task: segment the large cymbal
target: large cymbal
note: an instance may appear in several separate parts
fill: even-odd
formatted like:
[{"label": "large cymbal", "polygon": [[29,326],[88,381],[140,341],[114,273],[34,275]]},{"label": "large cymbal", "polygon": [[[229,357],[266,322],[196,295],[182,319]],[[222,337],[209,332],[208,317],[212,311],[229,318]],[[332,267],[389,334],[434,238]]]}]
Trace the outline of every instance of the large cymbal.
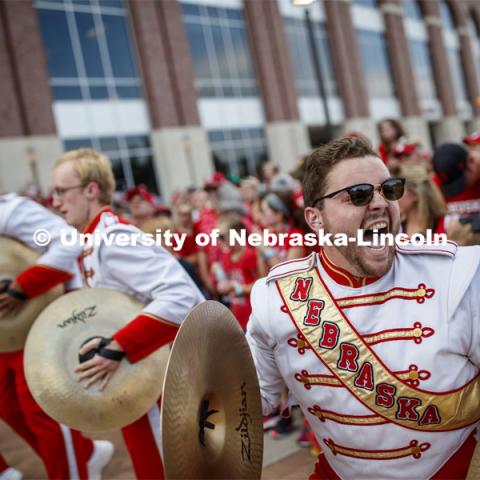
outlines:
[{"label": "large cymbal", "polygon": [[78,363],[78,351],[84,341],[93,336],[109,337],[135,317],[142,310],[142,303],[122,293],[109,289],[80,289],[62,296],[47,307],[39,316],[30,332],[26,342],[24,361],[26,378],[30,389],[35,399],[46,413],[59,422],[75,429],[92,432],[118,429],[135,421],[148,411],[160,397],[165,369],[168,357],[168,347],[161,348],[136,364],[131,364],[124,358],[103,392],[99,391],[99,384],[95,384],[87,390],[77,381],[74,368]]},{"label": "large cymbal", "polygon": [[[0,352],[8,352],[17,351],[23,349],[27,335],[35,319],[42,310],[52,301],[62,293],[62,287],[59,286],[33,299],[26,301],[19,311],[13,315],[0,319]],[[31,249],[22,243],[9,237],[0,236],[0,280],[7,279],[13,280],[24,270],[33,265],[40,254]]]},{"label": "large cymbal", "polygon": [[261,474],[263,446],[263,433],[260,396],[257,375],[248,344],[240,327],[230,311],[218,302],[209,301],[196,306],[184,321],[175,340],[170,356],[163,390],[161,414],[164,468],[167,479],[209,479],[260,478]]}]

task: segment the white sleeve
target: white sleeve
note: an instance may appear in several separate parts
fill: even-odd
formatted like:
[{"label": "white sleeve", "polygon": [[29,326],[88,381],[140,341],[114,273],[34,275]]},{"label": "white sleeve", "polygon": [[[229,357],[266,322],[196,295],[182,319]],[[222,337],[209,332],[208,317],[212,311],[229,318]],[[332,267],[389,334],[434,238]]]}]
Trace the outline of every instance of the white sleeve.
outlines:
[{"label": "white sleeve", "polygon": [[[102,245],[100,253],[100,261],[114,278],[129,289],[153,300],[142,311],[179,325],[194,306],[204,301],[204,297],[195,285],[186,272],[176,259],[162,247],[145,245],[139,242],[134,245],[122,246],[116,245],[114,241],[111,246]],[[115,227],[115,233],[121,233],[121,228]],[[123,232],[133,233],[132,231],[123,227]]]},{"label": "white sleeve", "polygon": [[[32,200],[25,198],[16,206],[13,214],[9,216],[4,226],[4,231],[0,233],[6,235],[21,241],[34,250],[41,253],[41,256],[37,259],[36,264],[42,265],[68,272],[79,278],[79,273],[76,265],[76,261],[82,250],[82,245],[72,245],[74,246],[63,245],[61,241],[61,234],[62,228],[65,232],[74,230],[63,219]],[[34,241],[34,235],[36,231],[41,229],[46,230],[51,238],[50,242],[45,246],[39,246]]]},{"label": "white sleeve", "polygon": [[480,247],[460,247],[457,256],[449,283],[449,294],[447,310],[449,314],[448,335],[450,349],[458,354],[467,356],[476,367],[480,369]]},{"label": "white sleeve", "polygon": [[455,313],[455,316],[461,316],[466,319],[470,328],[466,330],[470,342],[467,355],[471,362],[479,368],[480,368],[480,266],[479,266],[465,295]]},{"label": "white sleeve", "polygon": [[263,414],[268,415],[280,405],[281,397],[286,388],[285,384],[277,365],[274,352],[276,344],[269,327],[269,314],[268,287],[264,278],[259,280],[255,283],[251,293],[252,314],[247,325],[247,330],[246,337],[250,347],[257,371],[259,382],[262,401]]}]

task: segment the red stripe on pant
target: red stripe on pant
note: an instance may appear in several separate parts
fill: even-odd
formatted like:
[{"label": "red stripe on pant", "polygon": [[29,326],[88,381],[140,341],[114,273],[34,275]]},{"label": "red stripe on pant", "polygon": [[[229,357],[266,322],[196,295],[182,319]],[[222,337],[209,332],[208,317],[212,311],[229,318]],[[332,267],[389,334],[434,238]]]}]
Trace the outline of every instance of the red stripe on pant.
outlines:
[{"label": "red stripe on pant", "polygon": [[[164,480],[164,473],[162,459],[155,439],[155,435],[151,425],[149,417],[147,413],[138,420],[122,429],[122,434],[131,458],[137,480],[149,480],[153,479]],[[160,429],[160,422],[154,427]],[[160,407],[160,399],[157,406]]]},{"label": "red stripe on pant", "polygon": [[[444,480],[448,479],[452,480],[463,479],[467,478],[467,473],[476,444],[476,441],[473,432],[457,451],[432,478],[432,480]],[[316,463],[314,472],[310,475],[309,480],[337,480],[339,478],[330,466],[327,461],[324,454],[318,456],[318,462]],[[417,461],[413,459],[412,461]]]},{"label": "red stripe on pant", "polygon": [[[59,424],[44,413],[32,397],[27,385],[23,369],[23,351],[9,353],[0,353],[0,417],[37,452],[44,464],[49,479],[70,479],[70,471],[64,435]],[[88,477],[87,462],[93,451],[93,442],[74,430],[70,430],[79,477],[83,479]]]}]

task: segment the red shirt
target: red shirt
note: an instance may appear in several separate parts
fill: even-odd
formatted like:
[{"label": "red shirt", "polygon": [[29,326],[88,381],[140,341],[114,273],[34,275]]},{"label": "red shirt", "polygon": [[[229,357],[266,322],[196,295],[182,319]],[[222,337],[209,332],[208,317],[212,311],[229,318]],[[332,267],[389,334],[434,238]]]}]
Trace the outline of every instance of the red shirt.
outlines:
[{"label": "red shirt", "polygon": [[468,216],[480,214],[480,180],[477,184],[469,188],[460,194],[446,198],[446,200],[448,207],[448,213],[452,215],[464,216]]},{"label": "red shirt", "polygon": [[[182,248],[176,252],[181,258],[185,258],[197,252],[198,248],[196,243],[195,240],[195,233],[187,233],[185,239],[185,241]],[[181,234],[186,232],[174,232],[176,233],[180,233]]]},{"label": "red shirt", "polygon": [[[230,280],[242,286],[248,285],[254,282],[258,277],[256,252],[254,248],[247,246],[242,256],[238,260],[233,261],[230,256],[230,252],[226,251],[222,251],[220,264],[221,263],[229,279]],[[242,328],[245,330],[251,313],[250,294],[237,296],[233,292],[230,297],[232,311]]]}]

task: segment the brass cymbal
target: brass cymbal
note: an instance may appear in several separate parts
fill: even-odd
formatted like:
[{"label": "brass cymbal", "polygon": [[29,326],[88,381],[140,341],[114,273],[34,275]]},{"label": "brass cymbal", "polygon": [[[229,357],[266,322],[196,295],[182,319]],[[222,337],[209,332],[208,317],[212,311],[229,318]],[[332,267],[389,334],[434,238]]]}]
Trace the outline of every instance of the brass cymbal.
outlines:
[{"label": "brass cymbal", "polygon": [[223,305],[214,301],[207,301],[195,307],[182,324],[176,338],[170,355],[163,389],[161,415],[164,466],[166,479],[208,479],[241,478],[259,479],[261,475],[263,446],[263,433],[261,404],[257,374],[245,336],[231,312]]},{"label": "brass cymbal", "polygon": [[74,368],[78,363],[78,352],[81,345],[90,337],[99,336],[109,337],[134,318],[142,310],[142,304],[135,299],[117,291],[101,288],[86,288],[62,296],[47,307],[40,315],[29,333],[25,348],[24,365],[27,382],[35,399],[46,413],[59,422],[75,429],[94,432],[118,429],[135,421],[148,411],[160,397],[168,354],[168,347],[163,347],[142,360],[131,365],[125,357],[103,392],[99,390],[99,384],[94,384],[87,391],[76,379]]},{"label": "brass cymbal", "polygon": [[[62,294],[63,290],[62,286],[58,286],[45,293],[25,302],[21,307],[20,310],[13,315],[9,315],[4,318],[0,319],[0,352],[11,352],[23,349],[28,333],[35,319],[44,308],[56,298]],[[0,236],[0,280],[13,280],[23,271],[29,267],[33,266],[40,254],[31,249],[24,244],[12,238],[4,236]]]}]

